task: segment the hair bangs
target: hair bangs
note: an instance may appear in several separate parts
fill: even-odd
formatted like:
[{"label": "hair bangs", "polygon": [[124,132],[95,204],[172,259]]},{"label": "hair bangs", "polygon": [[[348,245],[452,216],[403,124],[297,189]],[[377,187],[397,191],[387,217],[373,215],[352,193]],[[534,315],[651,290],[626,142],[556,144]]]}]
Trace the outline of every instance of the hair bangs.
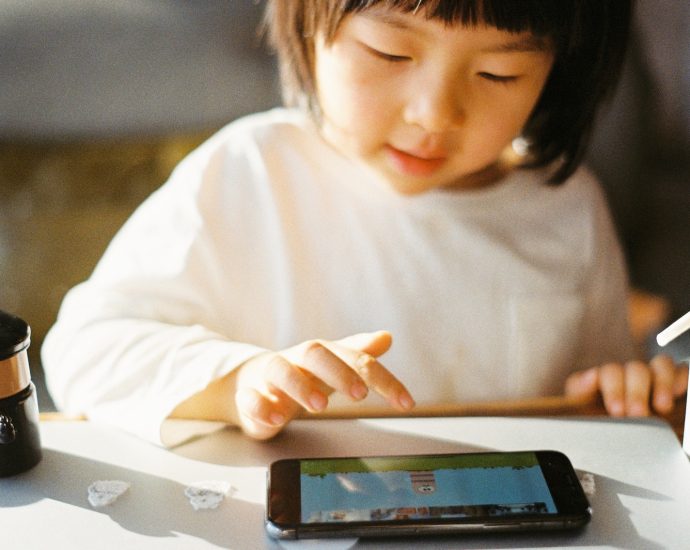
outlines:
[{"label": "hair bangs", "polygon": [[484,24],[512,33],[528,32],[538,37],[549,37],[555,40],[566,31],[573,16],[570,2],[555,2],[551,0],[518,0],[506,2],[505,0],[346,0],[342,13],[357,12],[379,5],[409,13],[419,13],[430,19],[440,20],[449,25],[461,24],[467,26],[474,26]]}]

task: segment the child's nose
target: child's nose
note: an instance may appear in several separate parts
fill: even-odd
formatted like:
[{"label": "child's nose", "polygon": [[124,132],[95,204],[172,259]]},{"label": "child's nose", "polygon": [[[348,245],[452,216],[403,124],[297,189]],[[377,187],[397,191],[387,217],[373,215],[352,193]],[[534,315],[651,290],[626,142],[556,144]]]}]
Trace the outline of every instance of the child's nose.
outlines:
[{"label": "child's nose", "polygon": [[404,113],[404,118],[406,123],[419,126],[429,132],[439,132],[448,130],[461,125],[465,117],[465,112],[461,99],[461,95],[457,81],[448,81],[432,82],[428,81],[411,91],[411,99],[407,102]]}]

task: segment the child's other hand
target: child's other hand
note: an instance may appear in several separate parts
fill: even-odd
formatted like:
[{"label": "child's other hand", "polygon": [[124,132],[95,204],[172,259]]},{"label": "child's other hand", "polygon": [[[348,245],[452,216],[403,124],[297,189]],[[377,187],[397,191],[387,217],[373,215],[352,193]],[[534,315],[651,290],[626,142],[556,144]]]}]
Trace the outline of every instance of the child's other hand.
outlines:
[{"label": "child's other hand", "polygon": [[654,357],[648,364],[640,361],[632,361],[624,364],[612,363],[573,373],[566,381],[565,392],[567,396],[590,398],[600,392],[607,412],[613,416],[647,416],[652,412],[666,415],[673,409],[674,399],[686,393],[688,388],[688,366],[675,363],[671,357],[662,354]]},{"label": "child's other hand", "polygon": [[247,435],[260,439],[266,439],[275,435],[303,409],[312,412],[322,411],[327,407],[329,394],[335,391],[342,393],[356,401],[365,398],[370,388],[380,394],[394,407],[402,411],[410,410],[415,404],[406,387],[375,359],[391,348],[391,335],[386,331],[371,333],[354,335],[338,341],[312,340],[279,352],[264,354],[251,359],[239,369],[236,380],[235,403],[239,423]]}]

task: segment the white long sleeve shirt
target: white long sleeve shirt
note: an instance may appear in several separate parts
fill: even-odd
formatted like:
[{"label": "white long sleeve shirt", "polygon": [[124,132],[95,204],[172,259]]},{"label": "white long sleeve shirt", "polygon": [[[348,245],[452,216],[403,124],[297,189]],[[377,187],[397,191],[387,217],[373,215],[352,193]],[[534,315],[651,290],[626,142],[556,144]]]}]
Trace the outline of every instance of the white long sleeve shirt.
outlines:
[{"label": "white long sleeve shirt", "polygon": [[336,339],[356,333],[385,329],[393,333],[393,348],[380,359],[410,390],[417,403],[477,401],[561,393],[566,376],[572,371],[632,355],[626,315],[627,282],[623,260],[602,192],[594,179],[582,169],[561,186],[547,186],[545,171],[519,170],[489,188],[459,191],[438,190],[415,196],[399,195],[364,167],[345,158],[322,140],[312,122],[300,112],[278,109],[230,123],[182,162],[167,183],[142,204],[115,237],[90,279],[69,291],[43,347],[43,361],[51,394],[60,409],[119,426],[157,443],[174,441],[160,429],[175,406],[259,352],[283,349],[312,338]]}]

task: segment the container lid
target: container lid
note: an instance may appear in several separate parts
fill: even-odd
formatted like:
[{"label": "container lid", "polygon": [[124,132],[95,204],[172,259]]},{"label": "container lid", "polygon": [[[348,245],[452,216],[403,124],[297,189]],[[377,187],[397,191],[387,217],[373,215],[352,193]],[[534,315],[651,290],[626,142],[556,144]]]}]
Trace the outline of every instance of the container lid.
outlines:
[{"label": "container lid", "polygon": [[30,328],[27,323],[20,318],[0,310],[0,361],[13,356],[29,347],[30,341]]}]

